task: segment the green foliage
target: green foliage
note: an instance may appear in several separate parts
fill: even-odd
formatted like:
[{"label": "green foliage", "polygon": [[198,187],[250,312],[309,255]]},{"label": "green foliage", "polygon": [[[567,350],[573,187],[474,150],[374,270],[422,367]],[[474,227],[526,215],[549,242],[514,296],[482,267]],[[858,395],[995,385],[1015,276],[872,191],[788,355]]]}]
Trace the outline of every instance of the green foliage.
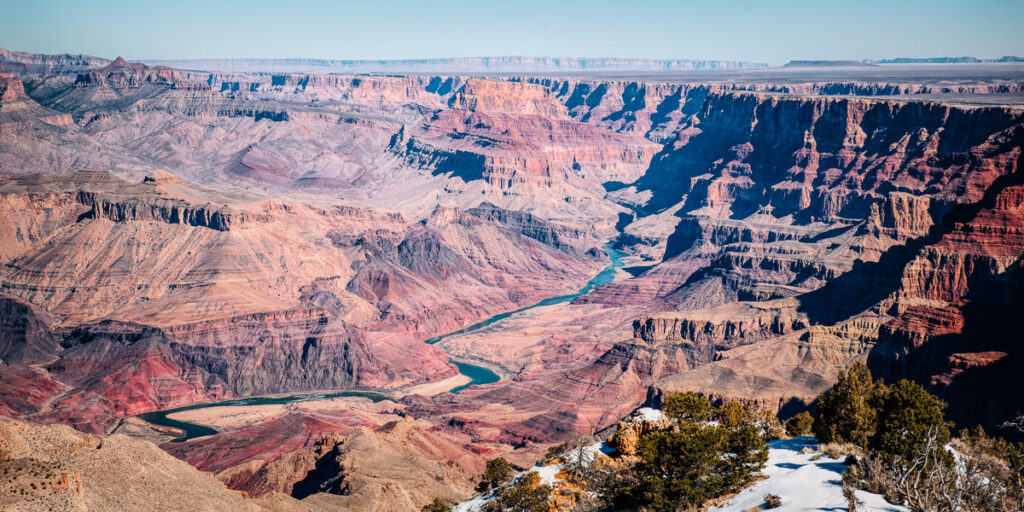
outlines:
[{"label": "green foliage", "polygon": [[685,392],[668,395],[664,400],[662,406],[662,411],[667,417],[676,419],[680,421],[705,421],[712,415],[712,407],[708,398],[695,392]]},{"label": "green foliage", "polygon": [[567,441],[560,444],[549,447],[545,454],[542,458],[539,463],[542,466],[552,464],[570,449],[570,442]]},{"label": "green foliage", "polygon": [[726,473],[725,480],[729,488],[728,492],[734,492],[753,479],[764,466],[767,460],[769,450],[759,427],[753,424],[745,424],[729,429],[728,444],[724,456]]},{"label": "green foliage", "polygon": [[448,503],[440,498],[435,497],[432,502],[422,507],[422,512],[451,512],[452,508]]},{"label": "green foliage", "polygon": [[849,442],[877,452],[909,458],[919,455],[928,437],[942,445],[950,440],[950,434],[943,420],[941,400],[925,391],[920,385],[903,379],[890,387],[873,380],[869,370],[864,362],[856,362],[848,371],[840,372],[838,383],[818,399],[818,414],[813,423],[814,433],[822,443],[836,443]]},{"label": "green foliage", "polygon": [[806,410],[788,419],[785,425],[786,433],[792,437],[807,435],[811,433],[814,421],[814,419]]},{"label": "green foliage", "polygon": [[624,510],[644,505],[654,511],[674,511],[681,507],[696,507],[709,499],[739,490],[762,468],[767,458],[767,447],[757,426],[749,423],[734,426],[681,423],[677,427],[650,431],[641,436],[638,452],[639,460],[632,469],[633,478],[622,479],[625,485],[608,493],[616,510]]},{"label": "green foliage", "polygon": [[497,497],[485,505],[483,509],[486,512],[547,512],[548,504],[552,490],[550,486],[540,483],[540,477],[534,471],[521,476],[514,485],[499,491]]},{"label": "green foliage", "polygon": [[725,427],[730,428],[747,425],[755,422],[758,418],[756,407],[751,403],[744,404],[736,401],[731,401],[724,404],[715,410],[714,417]]},{"label": "green foliage", "polygon": [[990,438],[979,428],[975,433],[964,431],[951,444],[959,454],[955,457],[949,452],[950,434],[943,417],[941,401],[914,382],[902,380],[891,386],[873,381],[865,365],[859,363],[840,375],[839,382],[818,400],[818,415],[812,427],[820,441],[853,443],[868,450],[866,455],[853,464],[843,477],[843,491],[852,506],[855,502],[854,489],[859,488],[885,496],[891,503],[902,503],[914,510],[946,510],[985,511],[1024,510],[1024,459],[1014,459],[1012,443]]},{"label": "green foliage", "polygon": [[500,457],[486,460],[486,466],[484,476],[485,480],[490,483],[491,487],[494,487],[510,478],[513,472],[511,464],[505,458]]},{"label": "green foliage", "polygon": [[719,427],[690,424],[682,426],[677,430],[668,429],[651,432],[641,438],[638,454],[641,458],[635,467],[639,482],[636,488],[627,490],[624,497],[630,502],[648,505],[658,511],[675,510],[677,505],[695,506],[708,497],[724,493],[726,488],[722,476],[722,457],[726,442],[726,429]]},{"label": "green foliage", "polygon": [[840,371],[838,382],[829,390],[819,397],[817,405],[818,412],[813,425],[813,432],[822,443],[849,442],[862,446],[867,446],[869,437],[874,433],[876,422],[876,407],[879,396],[884,389],[883,385],[875,383],[866,364],[858,361],[846,371]]},{"label": "green foliage", "polygon": [[937,442],[944,445],[950,438],[950,433],[943,420],[942,403],[938,398],[930,394],[919,385],[907,380],[902,380],[887,389],[880,398],[876,430],[870,438],[868,447],[881,452],[911,458],[923,449],[927,437],[932,434]]},{"label": "green foliage", "polygon": [[766,441],[770,441],[787,437],[785,428],[776,414],[766,410],[760,410],[755,413],[754,423],[759,426],[762,435]]}]

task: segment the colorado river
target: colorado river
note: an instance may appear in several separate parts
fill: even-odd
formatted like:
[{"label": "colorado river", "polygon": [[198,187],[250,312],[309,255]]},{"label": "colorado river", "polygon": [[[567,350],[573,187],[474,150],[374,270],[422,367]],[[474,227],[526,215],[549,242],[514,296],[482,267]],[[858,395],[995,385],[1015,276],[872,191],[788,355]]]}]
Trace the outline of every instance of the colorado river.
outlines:
[{"label": "colorado river", "polygon": [[246,406],[276,404],[281,404],[329,399],[343,397],[365,397],[377,402],[389,398],[386,394],[364,391],[343,391],[327,393],[301,394],[272,397],[255,397],[235,399],[217,402],[210,402],[171,409],[141,414],[137,417],[149,423],[160,426],[174,428],[182,431],[184,435],[171,442],[182,442],[191,439],[215,434],[219,431],[207,426],[173,419],[169,415],[184,411],[214,407],[231,406]]},{"label": "colorado river", "polygon": [[[388,394],[365,391],[342,391],[336,392],[314,394],[310,393],[271,397],[254,397],[199,404],[172,409],[141,414],[137,417],[151,424],[180,430],[185,434],[172,442],[182,442],[191,439],[216,434],[217,430],[207,426],[173,419],[167,416],[179,412],[212,407],[280,404],[345,397],[366,397],[376,402],[389,398]],[[610,259],[610,264],[575,293],[548,298],[529,306],[496,315],[462,329],[426,340],[427,344],[436,344],[449,337],[477,331],[514,315],[534,308],[570,302],[577,297],[587,294],[595,288],[612,281],[617,268],[623,266],[621,260],[626,254],[613,249],[613,242],[609,242],[601,246]],[[498,374],[485,367],[454,359],[449,360],[458,367],[459,373],[471,378],[469,383],[453,388],[449,392],[456,393],[470,386],[497,382],[501,379]]]},{"label": "colorado river", "polygon": [[[614,279],[616,269],[623,266],[621,260],[626,254],[614,249],[613,242],[609,241],[601,247],[610,258],[610,264],[575,293],[548,298],[535,304],[511,311],[498,314],[479,322],[447,334],[431,338],[424,342],[431,344],[436,344],[449,337],[465,334],[485,328],[495,323],[522,312],[539,307],[554,305],[569,302],[578,297],[588,293],[597,287],[610,282]],[[491,370],[481,366],[454,359],[449,359],[459,367],[459,372],[471,378],[469,383],[452,389],[450,392],[454,393],[473,385],[493,383],[500,381],[500,376]]]}]

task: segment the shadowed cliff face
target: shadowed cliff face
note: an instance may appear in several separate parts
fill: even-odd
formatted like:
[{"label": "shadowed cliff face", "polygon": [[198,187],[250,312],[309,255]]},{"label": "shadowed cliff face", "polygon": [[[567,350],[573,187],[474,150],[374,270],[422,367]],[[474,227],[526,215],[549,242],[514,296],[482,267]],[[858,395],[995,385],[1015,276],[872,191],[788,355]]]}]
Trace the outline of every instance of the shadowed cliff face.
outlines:
[{"label": "shadowed cliff face", "polygon": [[[1024,179],[1019,171],[998,181],[975,207],[951,214],[936,241],[921,248],[904,268],[897,287],[890,296],[892,314],[896,317],[881,327],[878,343],[871,352],[868,361],[873,371],[890,379],[910,378],[927,384],[948,402],[951,415],[964,425],[978,423],[991,426],[1017,414],[1024,406],[1019,394],[1011,391],[1022,367],[1019,336],[1012,324],[1024,303],[1022,291],[1022,263],[1024,259]],[[985,400],[978,400],[979,391],[985,392]]]},{"label": "shadowed cliff face", "polygon": [[450,173],[466,181],[482,179],[502,190],[523,184],[542,187],[570,186],[598,191],[601,183],[618,180],[633,181],[657,149],[656,145],[642,138],[620,135],[571,120],[565,107],[540,86],[511,82],[493,82],[471,78],[452,98],[449,108],[438,112],[422,126],[409,132],[403,130],[392,142],[392,148],[415,164],[432,166],[438,174]]},{"label": "shadowed cliff face", "polygon": [[[226,397],[331,389],[371,388],[396,392],[395,401],[313,403],[214,416],[222,431],[208,438],[162,445],[176,456],[254,494],[285,492],[339,504],[400,500],[411,511],[424,504],[439,481],[464,497],[482,456],[504,455],[527,465],[550,443],[601,430],[640,404],[676,390],[692,390],[790,413],[805,407],[852,361],[866,358],[881,377],[912,377],[942,394],[958,422],[994,424],[1022,406],[1011,381],[1021,367],[1010,315],[1020,309],[1022,109],[907,100],[910,95],[1003,94],[1019,83],[955,85],[839,82],[777,83],[694,83],[526,78],[491,80],[435,76],[366,76],[182,72],[113,61],[72,76],[0,77],[0,414],[101,433],[123,416]],[[615,280],[569,302],[547,303],[428,346],[421,341],[551,297],[575,292],[608,263],[598,248],[612,236],[627,257]],[[446,354],[499,371],[504,380],[450,394],[457,371]],[[428,482],[394,473],[407,465],[428,465]],[[984,407],[970,400],[981,388],[992,398]],[[898,100],[834,96],[903,96]]]},{"label": "shadowed cliff face", "polygon": [[[951,402],[950,414],[963,425],[996,425],[1024,405],[1007,390],[1007,377],[1020,368],[1011,332],[991,326],[1008,324],[1001,316],[1018,304],[1017,267],[1022,253],[1016,241],[1015,193],[1022,145],[1019,109],[965,109],[943,105],[836,99],[806,99],[714,92],[701,96],[701,104],[632,189],[617,189],[621,198],[641,197],[633,206],[641,218],[625,230],[637,229],[634,243],[664,247],[663,260],[635,279],[607,286],[586,300],[603,303],[654,299],[672,309],[691,310],[739,300],[775,300],[788,318],[798,314],[812,330],[803,337],[814,340],[816,325],[843,327],[876,318],[852,331],[878,332],[880,344],[870,351],[873,370],[889,379],[911,376]],[[635,324],[638,338],[691,342],[694,350],[708,339],[727,340],[764,324],[762,318],[737,311],[737,319],[717,325],[704,324],[701,310],[649,316]],[[681,372],[662,384],[669,389],[718,389],[727,397],[764,399],[767,382],[750,389],[735,372],[763,373],[748,366],[763,348],[730,360],[714,361],[720,355],[703,355],[708,370]],[[982,385],[992,397],[990,405],[981,409],[965,390]],[[643,218],[672,217],[675,227],[657,232]],[[786,340],[789,331],[770,329],[768,339]],[[849,333],[827,333],[827,338],[850,339]],[[852,355],[863,356],[870,345],[861,344]],[[798,299],[794,303],[777,302],[788,295]],[[788,392],[800,393],[795,378]],[[650,117],[665,117],[664,109]]]}]

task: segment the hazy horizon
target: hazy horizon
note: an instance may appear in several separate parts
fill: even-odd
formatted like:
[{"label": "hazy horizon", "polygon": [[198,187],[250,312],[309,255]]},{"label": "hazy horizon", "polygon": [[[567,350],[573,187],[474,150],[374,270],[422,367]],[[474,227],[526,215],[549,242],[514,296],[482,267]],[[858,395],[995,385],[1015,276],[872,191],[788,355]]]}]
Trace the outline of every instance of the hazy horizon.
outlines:
[{"label": "hazy horizon", "polygon": [[206,3],[190,0],[159,6],[112,0],[86,3],[59,0],[11,4],[0,24],[0,47],[26,52],[87,54],[111,58],[119,55],[131,60],[262,59],[399,60],[506,56],[715,60],[778,64],[793,60],[875,60],[904,57],[973,57],[990,58],[1024,54],[1024,38],[1018,26],[1024,15],[1024,0],[890,2],[869,0],[854,7],[801,0],[783,0],[778,2],[728,1],[713,4],[651,0],[623,5],[608,0],[553,2],[536,0],[508,3],[444,0],[426,5],[409,0],[373,4],[303,0],[284,6],[267,1]]}]

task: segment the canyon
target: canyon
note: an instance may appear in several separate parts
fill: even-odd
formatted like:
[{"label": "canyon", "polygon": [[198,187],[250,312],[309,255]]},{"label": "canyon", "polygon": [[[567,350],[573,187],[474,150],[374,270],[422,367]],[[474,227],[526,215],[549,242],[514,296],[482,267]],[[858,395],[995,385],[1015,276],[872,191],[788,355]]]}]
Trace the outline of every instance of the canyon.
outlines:
[{"label": "canyon", "polygon": [[[528,468],[554,443],[604,431],[641,405],[656,405],[667,393],[696,390],[718,401],[743,400],[784,417],[807,410],[843,368],[863,359],[884,379],[912,378],[943,398],[958,426],[995,428],[1024,408],[1015,380],[1023,356],[1013,316],[1024,306],[1024,67],[1012,62],[925,68],[897,63],[859,68],[679,70],[695,63],[545,62],[540,73],[532,61],[444,62],[442,71],[355,75],[359,63],[239,62],[239,67],[155,66],[119,59],[3,52],[0,57],[0,414],[0,464],[22,474],[38,466],[65,477],[42,498],[83,508],[111,498],[104,457],[167,466],[214,509],[415,511],[435,497],[456,501],[471,497],[486,458],[499,455]],[[172,409],[161,417],[209,429],[188,438],[150,414]],[[471,381],[467,367],[493,373],[495,382]],[[164,497],[170,491],[150,481],[136,491]],[[471,63],[494,73],[466,72]]]}]

